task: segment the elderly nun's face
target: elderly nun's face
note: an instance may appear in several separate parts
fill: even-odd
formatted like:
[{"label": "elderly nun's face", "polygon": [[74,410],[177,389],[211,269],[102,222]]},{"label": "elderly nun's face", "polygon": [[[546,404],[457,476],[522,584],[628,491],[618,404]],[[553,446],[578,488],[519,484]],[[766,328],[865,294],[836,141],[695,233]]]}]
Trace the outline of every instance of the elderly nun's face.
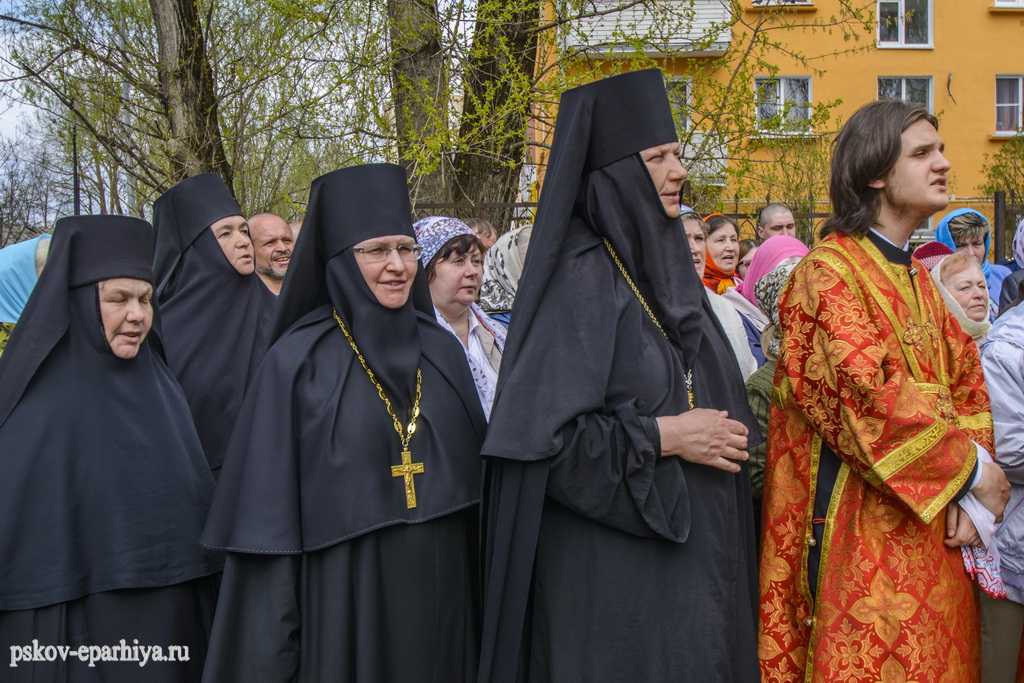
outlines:
[{"label": "elderly nun's face", "polygon": [[671,219],[680,216],[680,193],[687,174],[680,160],[680,146],[678,142],[673,142],[641,150],[640,155],[650,175],[666,213]]},{"label": "elderly nun's face", "polygon": [[123,359],[131,359],[136,356],[152,325],[153,313],[151,298],[153,289],[149,283],[142,280],[127,278],[115,278],[101,281],[98,285],[100,311],[104,336],[114,355]]},{"label": "elderly nun's face", "polygon": [[250,234],[249,226],[244,217],[236,215],[223,218],[211,224],[210,228],[230,265],[241,275],[251,275],[255,270],[254,249]]},{"label": "elderly nun's face", "polygon": [[386,308],[397,309],[404,306],[409,296],[416,273],[418,263],[419,249],[414,239],[406,235],[388,235],[365,240],[353,246],[355,259],[368,286],[380,304]]}]

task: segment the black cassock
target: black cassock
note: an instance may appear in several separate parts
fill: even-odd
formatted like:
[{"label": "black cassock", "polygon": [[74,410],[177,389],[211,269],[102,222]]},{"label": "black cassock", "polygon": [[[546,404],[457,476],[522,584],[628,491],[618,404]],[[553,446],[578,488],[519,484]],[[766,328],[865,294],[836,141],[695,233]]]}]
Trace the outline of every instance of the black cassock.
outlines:
[{"label": "black cassock", "polygon": [[[411,304],[389,313],[373,301],[348,247],[372,234],[340,239],[320,236],[325,211],[316,198],[325,184],[337,200],[331,174],[314,185],[310,208],[282,294],[285,314],[295,310],[295,301],[330,294],[372,368],[379,374],[404,424],[412,401],[399,367],[422,370],[421,414],[410,447],[413,463],[423,463],[425,473],[413,475],[417,507],[407,508],[404,480],[390,469],[402,463],[400,440],[381,400],[331,314],[331,304],[323,304],[306,313],[269,349],[243,405],[203,541],[228,553],[204,680],[210,683],[299,681],[316,682],[467,681],[477,667],[479,596],[478,529],[481,446],[485,424],[463,352],[454,338]],[[361,194],[388,187],[394,175],[402,197],[406,196],[401,168],[382,166],[336,172],[349,192],[360,193],[358,179],[365,173],[375,184]],[[361,228],[388,234],[411,234],[409,211],[401,211],[395,227],[385,220],[359,221]],[[391,345],[386,359],[380,347]]]},{"label": "black cassock", "polygon": [[[6,682],[124,682],[187,683],[199,680],[212,623],[221,561],[198,544],[213,491],[212,479],[181,388],[162,358],[156,334],[152,331],[133,360],[116,358],[103,335],[96,282],[121,276],[151,281],[152,227],[138,219],[92,216],[62,219],[56,226],[48,263],[0,364],[0,449],[4,469],[0,481],[0,645],[5,657],[0,680]],[[19,656],[34,656],[34,645],[71,648],[120,646],[159,646],[170,657],[169,646],[182,646],[180,661],[106,661],[92,666],[76,657],[8,666],[15,655],[9,648],[20,646]]]},{"label": "black cassock", "polygon": [[[751,490],[745,466],[735,475],[673,457],[662,458],[656,417],[675,415],[688,409],[686,377],[692,369],[697,407],[724,410],[748,427],[752,444],[760,439],[735,359],[697,278],[679,219],[668,218],[637,151],[676,140],[660,72],[646,71],[610,79],[563,95],[548,175],[517,301],[485,448],[485,605],[482,629],[480,683],[747,682],[758,680],[756,649],[757,579]],[[666,332],[660,332],[617,266],[604,241],[608,241]]]},{"label": "black cassock", "polygon": [[201,174],[182,181],[163,194],[154,205],[154,222],[157,233],[154,267],[157,280],[156,297],[160,312],[160,330],[168,363],[184,389],[210,467],[217,476],[249,380],[267,348],[276,299],[255,273],[241,276],[228,261],[209,226],[222,218],[242,213],[223,181],[214,174]]}]

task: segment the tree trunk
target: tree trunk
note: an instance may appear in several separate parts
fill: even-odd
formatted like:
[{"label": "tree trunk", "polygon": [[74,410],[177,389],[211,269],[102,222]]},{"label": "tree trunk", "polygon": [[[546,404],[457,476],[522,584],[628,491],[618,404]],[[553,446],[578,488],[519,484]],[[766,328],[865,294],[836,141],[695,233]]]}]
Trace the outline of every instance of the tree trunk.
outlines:
[{"label": "tree trunk", "polygon": [[217,101],[211,67],[205,49],[204,36],[196,0],[149,0],[156,28],[158,48],[158,71],[162,101],[171,132],[171,139],[167,141],[174,178],[179,179],[206,172],[218,173],[233,192],[233,170],[225,155],[218,117]]},{"label": "tree trunk", "polygon": [[432,202],[443,202],[448,200],[444,179],[445,174],[443,153],[447,147],[447,125],[448,86],[435,0],[387,0],[391,51],[392,95],[400,163],[406,168],[413,191],[413,197]]},{"label": "tree trunk", "polygon": [[540,0],[481,0],[478,5],[472,50],[463,81],[464,100],[459,139],[463,148],[456,153],[454,163],[456,179],[453,192],[459,216],[487,218],[502,232],[508,229],[513,216],[512,208],[484,208],[478,204],[509,203],[516,201],[520,176],[525,158],[527,124],[530,111],[531,91],[534,80],[540,10]]}]

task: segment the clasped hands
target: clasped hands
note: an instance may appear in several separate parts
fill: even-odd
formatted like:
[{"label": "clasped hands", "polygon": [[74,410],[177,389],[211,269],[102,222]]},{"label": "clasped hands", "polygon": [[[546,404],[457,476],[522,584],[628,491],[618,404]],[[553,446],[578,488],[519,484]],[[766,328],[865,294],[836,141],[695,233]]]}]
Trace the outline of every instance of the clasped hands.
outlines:
[{"label": "clasped hands", "polygon": [[656,418],[661,436],[661,453],[663,457],[677,456],[689,462],[704,465],[732,473],[740,472],[740,463],[749,459],[747,451],[748,430],[745,425],[728,417],[728,412],[710,409],[697,408],[677,415]]},{"label": "clasped hands", "polygon": [[[971,492],[995,517],[997,522],[1002,521],[1002,515],[1009,498],[1010,486],[1005,474],[999,466],[990,462],[979,463],[982,468],[981,479]],[[982,542],[976,528],[967,513],[956,503],[951,503],[946,510],[946,537],[945,544],[951,548],[965,545],[981,546]]]}]

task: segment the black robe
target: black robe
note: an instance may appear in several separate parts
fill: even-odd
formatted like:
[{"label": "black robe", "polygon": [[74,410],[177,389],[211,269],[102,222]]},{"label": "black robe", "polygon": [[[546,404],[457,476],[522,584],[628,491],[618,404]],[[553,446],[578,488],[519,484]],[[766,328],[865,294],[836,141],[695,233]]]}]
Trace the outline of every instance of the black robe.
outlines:
[{"label": "black robe", "polygon": [[419,314],[422,378],[422,414],[410,446],[415,462],[425,462],[426,473],[414,476],[418,508],[406,511],[402,480],[392,477],[388,466],[398,464],[399,442],[386,410],[325,306],[302,318],[267,354],[242,411],[203,542],[229,551],[204,680],[212,683],[298,681],[374,682],[470,680],[477,665],[479,596],[478,551],[479,449],[485,426],[462,352],[453,338],[424,315]]},{"label": "black robe", "polygon": [[213,174],[200,174],[180,182],[158,198],[153,211],[157,237],[153,258],[156,281],[156,299],[160,314],[159,328],[168,363],[184,389],[206,457],[215,476],[218,472],[249,380],[267,348],[276,299],[255,273],[241,275],[227,259],[209,227],[222,218],[242,213],[223,180]]},{"label": "black robe", "polygon": [[[156,333],[152,331],[133,360],[116,358],[103,335],[96,281],[119,277],[151,281],[152,229],[141,220],[118,217],[75,217],[57,222],[49,261],[0,367],[0,447],[5,469],[0,481],[0,647],[11,662],[11,646],[30,649],[15,668],[4,665],[0,681],[154,682],[181,683],[199,680],[212,621],[221,561],[197,542],[214,487],[182,390],[163,360]],[[90,665],[73,655],[57,661],[26,661],[34,646],[102,647],[118,646],[123,638],[127,646],[185,646],[189,661],[140,663],[108,661]]]},{"label": "black robe", "polygon": [[[561,683],[612,681],[756,681],[757,576],[750,483],[745,466],[739,476],[660,455],[660,438],[654,417],[679,413],[686,407],[685,386],[679,381],[666,393],[665,377],[680,376],[683,367],[678,354],[653,326],[598,242],[579,257],[581,270],[596,271],[606,305],[588,310],[588,327],[607,349],[609,372],[604,410],[578,416],[559,435],[563,448],[548,462],[523,465],[494,461],[490,486],[499,489],[498,479],[521,467],[548,468],[546,493],[538,539],[526,627],[523,681]],[[729,352],[708,347],[700,353],[712,362],[736,362]],[[503,515],[498,497],[494,497],[491,516]]]},{"label": "black robe", "polygon": [[[750,445],[760,440],[735,357],[698,281],[680,221],[669,217],[637,151],[676,140],[661,73],[648,71],[610,78],[563,94],[549,169],[517,299],[485,447],[485,609],[482,624],[481,683],[581,683],[707,681],[738,683],[758,680],[756,647],[757,577],[750,482],[745,465],[735,474],[661,455],[657,418],[688,411],[686,377],[692,372],[697,408],[724,410],[748,427]],[[606,244],[611,245],[638,290],[629,287]],[[646,299],[664,334],[643,309],[638,296]]]}]

